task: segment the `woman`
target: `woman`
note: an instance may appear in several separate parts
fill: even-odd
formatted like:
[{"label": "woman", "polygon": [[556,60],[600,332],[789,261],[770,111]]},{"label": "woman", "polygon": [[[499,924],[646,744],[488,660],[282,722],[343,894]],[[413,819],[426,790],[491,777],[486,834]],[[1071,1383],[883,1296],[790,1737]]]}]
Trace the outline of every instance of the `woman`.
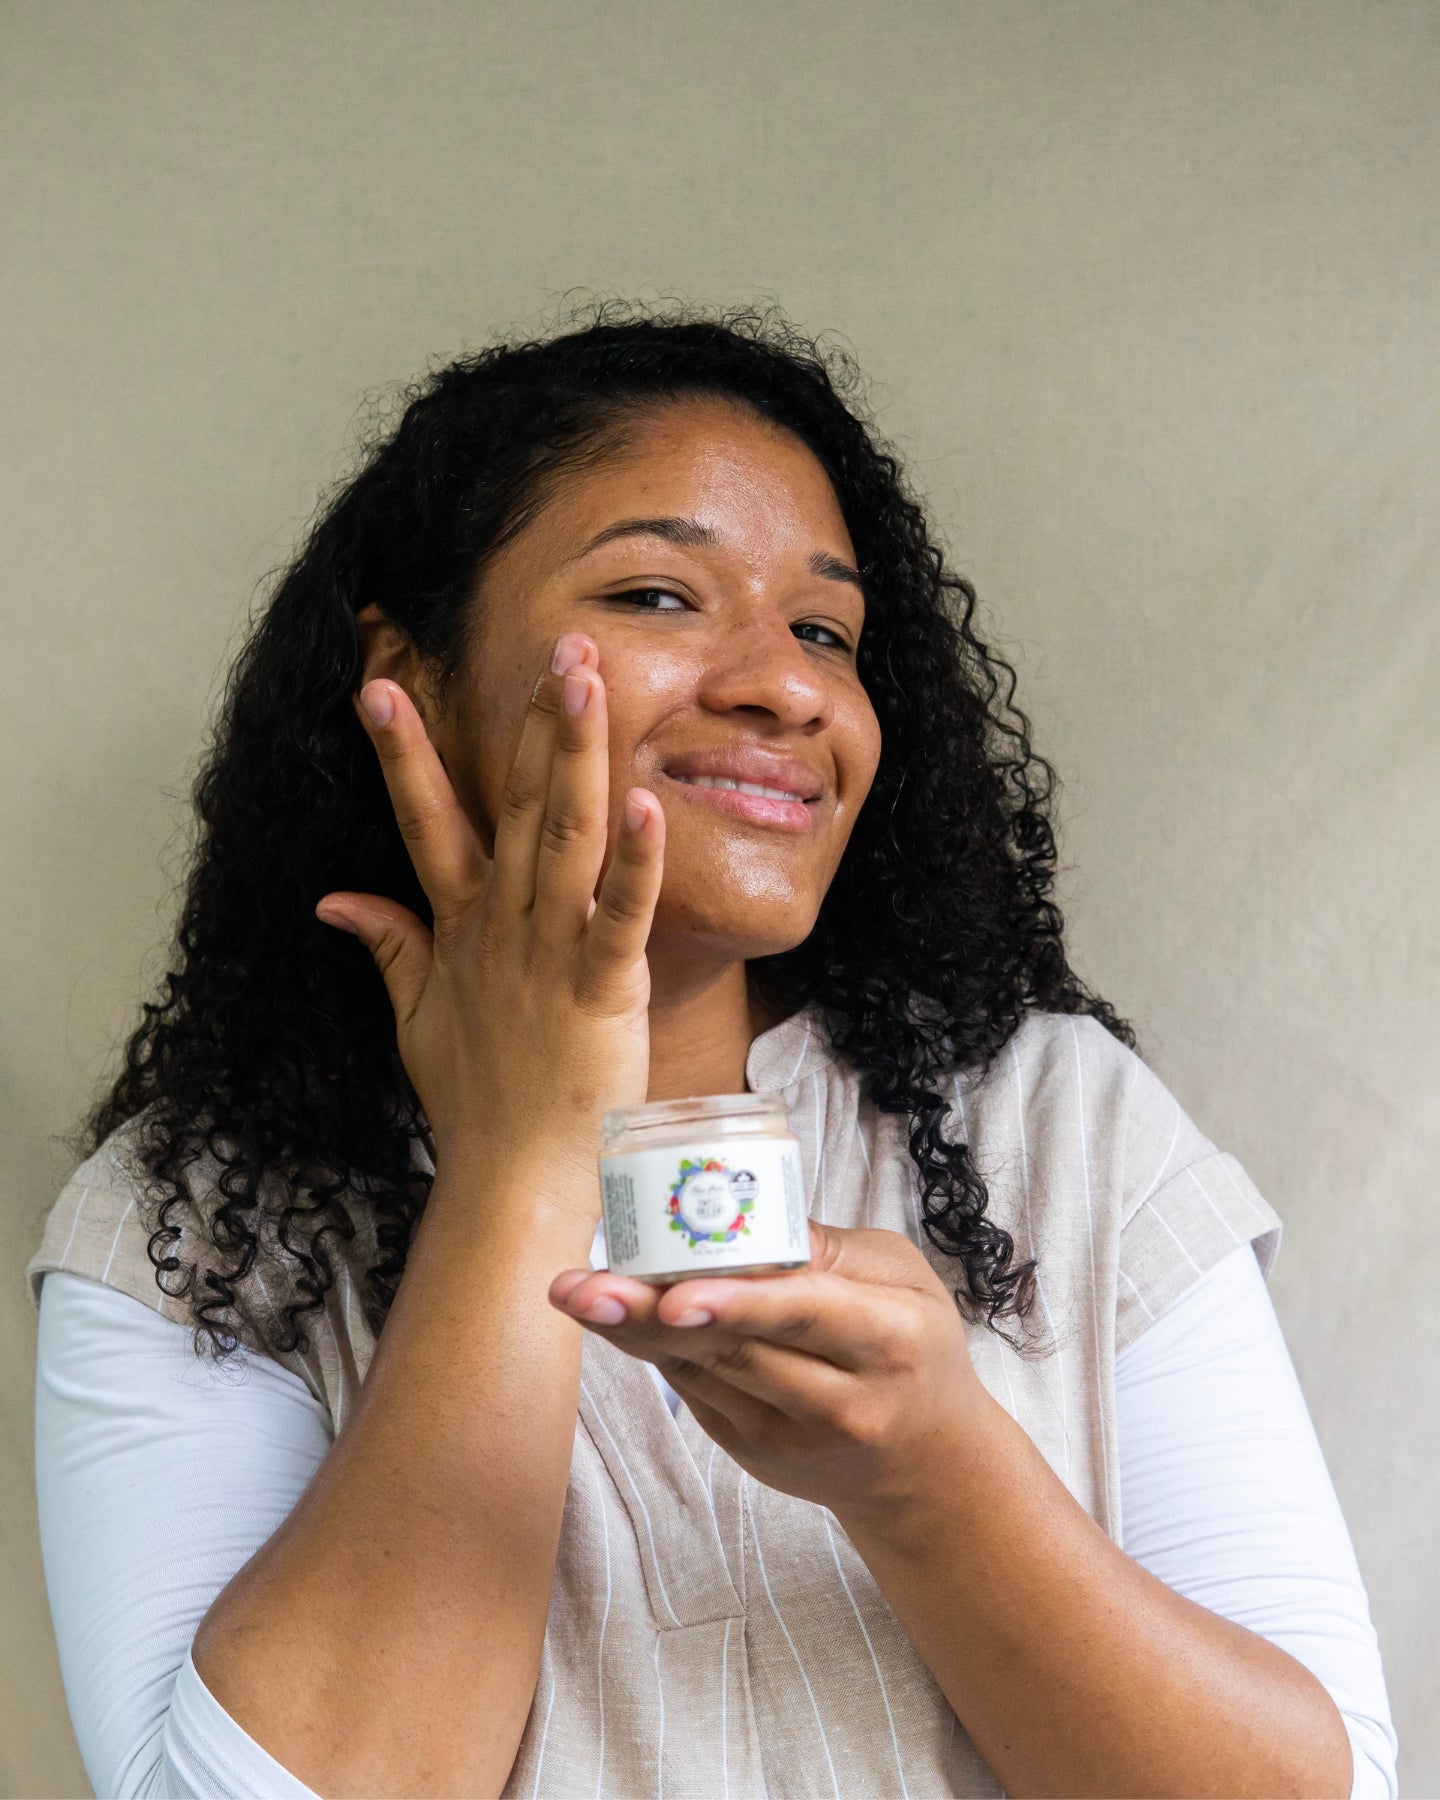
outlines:
[{"label": "woman", "polygon": [[[972,631],[974,590],[951,574],[854,397],[854,371],[772,318],[609,315],[548,341],[495,348],[435,372],[322,516],[239,660],[197,800],[203,829],[164,999],[148,1008],[29,1271],[41,1308],[37,1471],[46,1566],[71,1708],[98,1791],[283,1794],[1375,1794],[1393,1791],[1394,1742],[1363,1586],[1263,1284],[1281,1224],[1238,1163],[1206,1140],[1136,1053],[1134,1033],[1069,971],[1051,888],[1048,767],[995,703],[1003,668]],[[663,1291],[604,1273],[595,1157],[607,1108],[747,1088],[784,1092],[810,1181],[814,1265],[786,1276],[697,1280]]]}]

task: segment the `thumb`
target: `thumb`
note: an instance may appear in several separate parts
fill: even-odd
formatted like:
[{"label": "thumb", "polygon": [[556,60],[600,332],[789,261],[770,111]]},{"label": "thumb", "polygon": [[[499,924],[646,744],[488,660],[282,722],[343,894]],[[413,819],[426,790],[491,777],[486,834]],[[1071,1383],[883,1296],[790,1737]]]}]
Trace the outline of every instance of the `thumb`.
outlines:
[{"label": "thumb", "polygon": [[859,1281],[898,1286],[915,1285],[919,1266],[926,1267],[924,1256],[907,1236],[892,1230],[876,1228],[846,1228],[808,1220],[812,1270],[837,1274]]},{"label": "thumb", "polygon": [[371,955],[383,979],[399,1025],[407,1024],[417,1007],[427,982],[433,958],[433,936],[416,915],[396,902],[378,896],[340,892],[324,896],[314,910],[321,922],[355,934]]}]

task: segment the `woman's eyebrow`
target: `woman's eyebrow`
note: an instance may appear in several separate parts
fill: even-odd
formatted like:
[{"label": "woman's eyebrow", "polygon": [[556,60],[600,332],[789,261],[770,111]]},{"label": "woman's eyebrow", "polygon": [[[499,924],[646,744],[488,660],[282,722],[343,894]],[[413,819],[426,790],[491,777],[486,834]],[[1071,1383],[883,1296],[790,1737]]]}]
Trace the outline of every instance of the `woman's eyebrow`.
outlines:
[{"label": "woman's eyebrow", "polygon": [[692,519],[668,516],[664,517],[622,519],[602,529],[568,560],[572,562],[581,559],[603,545],[617,539],[634,536],[656,536],[685,548],[713,547],[719,542],[718,535],[711,529]]},{"label": "woman's eyebrow", "polygon": [[853,584],[863,592],[863,581],[859,571],[842,560],[824,552],[814,552],[809,559],[809,567],[812,573],[822,579]]},{"label": "woman's eyebrow", "polygon": [[[718,533],[694,519],[675,516],[618,520],[601,530],[566,561],[577,561],[609,542],[633,536],[657,537],[685,548],[711,548],[719,543]],[[822,579],[853,584],[863,590],[862,578],[858,570],[831,554],[817,551],[809,557],[808,565],[812,574]]]}]

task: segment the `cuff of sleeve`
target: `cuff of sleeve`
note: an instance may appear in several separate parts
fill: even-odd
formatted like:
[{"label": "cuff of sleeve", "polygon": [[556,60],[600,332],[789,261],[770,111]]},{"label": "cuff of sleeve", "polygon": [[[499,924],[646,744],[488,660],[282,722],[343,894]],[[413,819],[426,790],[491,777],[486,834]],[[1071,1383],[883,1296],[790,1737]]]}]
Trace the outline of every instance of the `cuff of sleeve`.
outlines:
[{"label": "cuff of sleeve", "polygon": [[201,1680],[188,1649],[173,1691],[162,1753],[160,1793],[169,1800],[320,1800],[314,1793],[271,1756],[230,1716]]},{"label": "cuff of sleeve", "polygon": [[1263,1274],[1268,1278],[1278,1253],[1283,1227],[1280,1217],[1259,1192],[1239,1161],[1231,1154],[1218,1151],[1195,1160],[1141,1202],[1124,1225],[1120,1238],[1115,1351],[1119,1355],[1166,1309],[1239,1244],[1252,1241]]}]

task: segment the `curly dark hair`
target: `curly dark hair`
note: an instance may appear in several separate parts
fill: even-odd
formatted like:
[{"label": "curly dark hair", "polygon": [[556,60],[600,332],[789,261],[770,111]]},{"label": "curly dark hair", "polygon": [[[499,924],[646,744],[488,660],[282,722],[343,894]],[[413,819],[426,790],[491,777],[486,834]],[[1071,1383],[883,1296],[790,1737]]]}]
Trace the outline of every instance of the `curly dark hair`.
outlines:
[{"label": "curly dark hair", "polygon": [[[385,893],[432,922],[373,753],[351,705],[363,670],[356,615],[372,600],[404,628],[445,682],[462,666],[480,571],[523,528],[558,477],[605,452],[637,411],[692,397],[727,397],[800,438],[829,473],[863,573],[868,612],[857,664],[883,734],[877,774],[811,933],[798,947],[748,964],[754,991],[787,1014],[813,1001],[877,1109],[907,1115],[929,1242],[964,1266],[961,1312],[988,1324],[1032,1311],[1035,1261],[1013,1265],[1013,1238],[986,1216],[988,1191],[964,1144],[945,1135],[941,1071],[991,1065],[1030,1009],[1092,1015],[1131,1049],[1135,1032],[1069,970],[1052,889],[1056,851],[1048,813],[1055,771],[1029,744],[1029,720],[1013,706],[1015,671],[974,633],[975,588],[948,569],[891,449],[876,433],[853,358],[837,344],[807,337],[773,308],[708,311],[607,302],[535,341],[498,344],[448,362],[401,392],[399,425],[372,427],[356,473],[327,498],[235,659],[193,793],[198,823],[169,972],[125,1045],[123,1067],[83,1124],[86,1153],[138,1114],[140,1157],[162,1198],[147,1250],[163,1292],[189,1301],[198,1354],[205,1332],[217,1360],[235,1349],[236,1288],[260,1258],[287,1259],[270,1345],[284,1355],[309,1347],[305,1325],[336,1279],[326,1237],[354,1238],[357,1204],[368,1208],[377,1255],[356,1292],[377,1335],[393,1301],[433,1177],[414,1166],[413,1139],[434,1145],[397,1053],[394,1015],[378,971],[359,941],[318,921],[314,905],[334,889]],[[171,1254],[187,1168],[203,1154],[219,1163],[204,1267]],[[276,1251],[263,1250],[257,1227],[267,1207]]]}]

